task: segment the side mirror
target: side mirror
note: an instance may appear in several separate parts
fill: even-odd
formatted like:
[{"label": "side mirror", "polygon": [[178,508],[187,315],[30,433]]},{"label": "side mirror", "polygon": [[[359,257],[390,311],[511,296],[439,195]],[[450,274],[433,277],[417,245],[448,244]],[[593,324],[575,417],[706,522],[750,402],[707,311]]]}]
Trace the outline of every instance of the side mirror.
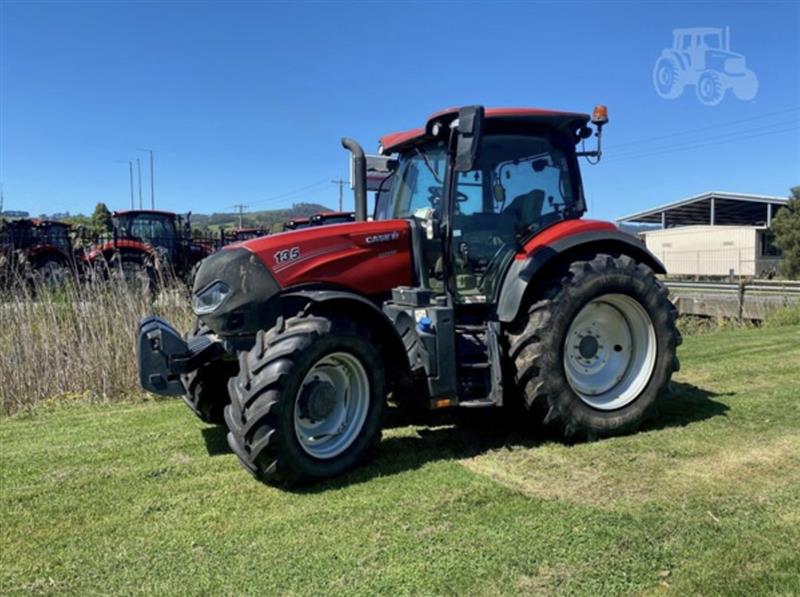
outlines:
[{"label": "side mirror", "polygon": [[465,172],[473,170],[478,154],[478,150],[481,138],[484,110],[483,106],[467,106],[459,109],[457,146],[454,169],[459,172]]}]

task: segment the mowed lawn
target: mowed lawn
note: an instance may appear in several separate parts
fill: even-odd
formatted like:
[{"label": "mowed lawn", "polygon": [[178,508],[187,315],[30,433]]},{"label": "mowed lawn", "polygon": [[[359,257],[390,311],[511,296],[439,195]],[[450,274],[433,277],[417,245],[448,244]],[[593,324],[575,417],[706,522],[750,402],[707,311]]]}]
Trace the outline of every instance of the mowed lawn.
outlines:
[{"label": "mowed lawn", "polygon": [[375,461],[345,478],[290,493],[261,485],[245,474],[227,448],[222,430],[202,425],[177,401],[114,405],[61,407],[0,421],[0,593],[5,594],[363,594],[687,594],[800,593],[800,328],[732,331],[687,338],[681,349],[682,370],[659,418],[638,435],[568,446],[482,414],[389,428]]}]

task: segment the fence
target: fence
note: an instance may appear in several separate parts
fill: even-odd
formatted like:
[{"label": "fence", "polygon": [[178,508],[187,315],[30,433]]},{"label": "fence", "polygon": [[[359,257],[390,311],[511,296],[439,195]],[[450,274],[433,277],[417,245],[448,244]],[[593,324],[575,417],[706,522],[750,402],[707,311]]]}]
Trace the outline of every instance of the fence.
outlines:
[{"label": "fence", "polygon": [[686,314],[756,320],[762,320],[770,313],[778,309],[800,303],[800,282],[765,280],[757,280],[747,283],[704,282],[693,282],[665,281],[680,314]]}]

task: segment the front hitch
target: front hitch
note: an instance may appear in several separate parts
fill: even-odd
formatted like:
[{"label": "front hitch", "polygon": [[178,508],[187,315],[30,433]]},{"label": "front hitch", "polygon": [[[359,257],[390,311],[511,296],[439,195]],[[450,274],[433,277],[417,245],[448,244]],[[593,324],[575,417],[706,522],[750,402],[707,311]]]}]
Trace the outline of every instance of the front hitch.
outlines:
[{"label": "front hitch", "polygon": [[138,360],[140,383],[145,390],[156,394],[168,396],[183,395],[185,391],[180,376],[220,358],[225,351],[222,342],[205,335],[192,338],[187,343],[178,331],[161,318],[149,317],[140,321],[138,333]]}]

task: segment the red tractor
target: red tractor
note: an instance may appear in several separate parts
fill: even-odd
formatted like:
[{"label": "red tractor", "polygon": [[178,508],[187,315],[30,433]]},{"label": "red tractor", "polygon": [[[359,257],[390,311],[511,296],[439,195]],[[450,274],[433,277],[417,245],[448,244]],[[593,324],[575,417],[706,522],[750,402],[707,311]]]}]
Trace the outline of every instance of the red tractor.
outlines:
[{"label": "red tractor", "polygon": [[260,227],[240,227],[227,231],[222,228],[220,232],[221,238],[221,244],[223,245],[247,241],[267,235],[268,231]]},{"label": "red tractor", "polygon": [[321,212],[306,218],[297,218],[284,223],[283,228],[284,231],[303,229],[313,226],[320,226],[325,225],[352,222],[356,220],[354,212]]},{"label": "red tractor", "polygon": [[74,274],[76,265],[70,232],[70,225],[62,222],[46,220],[35,220],[24,218],[2,222],[0,236],[0,267],[3,271],[2,275],[7,279],[17,276],[28,281],[52,287],[58,287]]},{"label": "red tractor", "polygon": [[189,214],[182,216],[171,212],[151,210],[116,211],[112,214],[113,230],[110,236],[101,239],[86,256],[87,264],[103,275],[121,276],[128,282],[138,282],[148,285],[156,284],[159,274],[168,272],[182,279],[191,280],[198,263],[215,250],[214,243],[192,238]]},{"label": "red tractor", "polygon": [[[663,266],[640,242],[606,222],[581,219],[586,209],[578,157],[600,158],[600,134],[607,118],[604,106],[590,115],[535,109],[486,109],[474,106],[434,113],[422,127],[381,138],[381,153],[397,156],[391,191],[376,208],[379,219],[366,221],[365,154],[354,140],[341,141],[352,153],[357,221],[268,236],[222,250],[204,261],[196,276],[192,301],[198,323],[186,341],[165,321],[151,317],[139,324],[139,377],[144,389],[163,395],[180,395],[203,420],[227,423],[229,445],[247,470],[259,479],[285,484],[336,476],[363,460],[379,441],[386,397],[420,401],[430,408],[522,407],[571,438],[595,438],[632,432],[653,412],[658,396],[678,368],[676,312],[656,274],[666,273]],[[575,150],[597,131],[596,151]]]}]

